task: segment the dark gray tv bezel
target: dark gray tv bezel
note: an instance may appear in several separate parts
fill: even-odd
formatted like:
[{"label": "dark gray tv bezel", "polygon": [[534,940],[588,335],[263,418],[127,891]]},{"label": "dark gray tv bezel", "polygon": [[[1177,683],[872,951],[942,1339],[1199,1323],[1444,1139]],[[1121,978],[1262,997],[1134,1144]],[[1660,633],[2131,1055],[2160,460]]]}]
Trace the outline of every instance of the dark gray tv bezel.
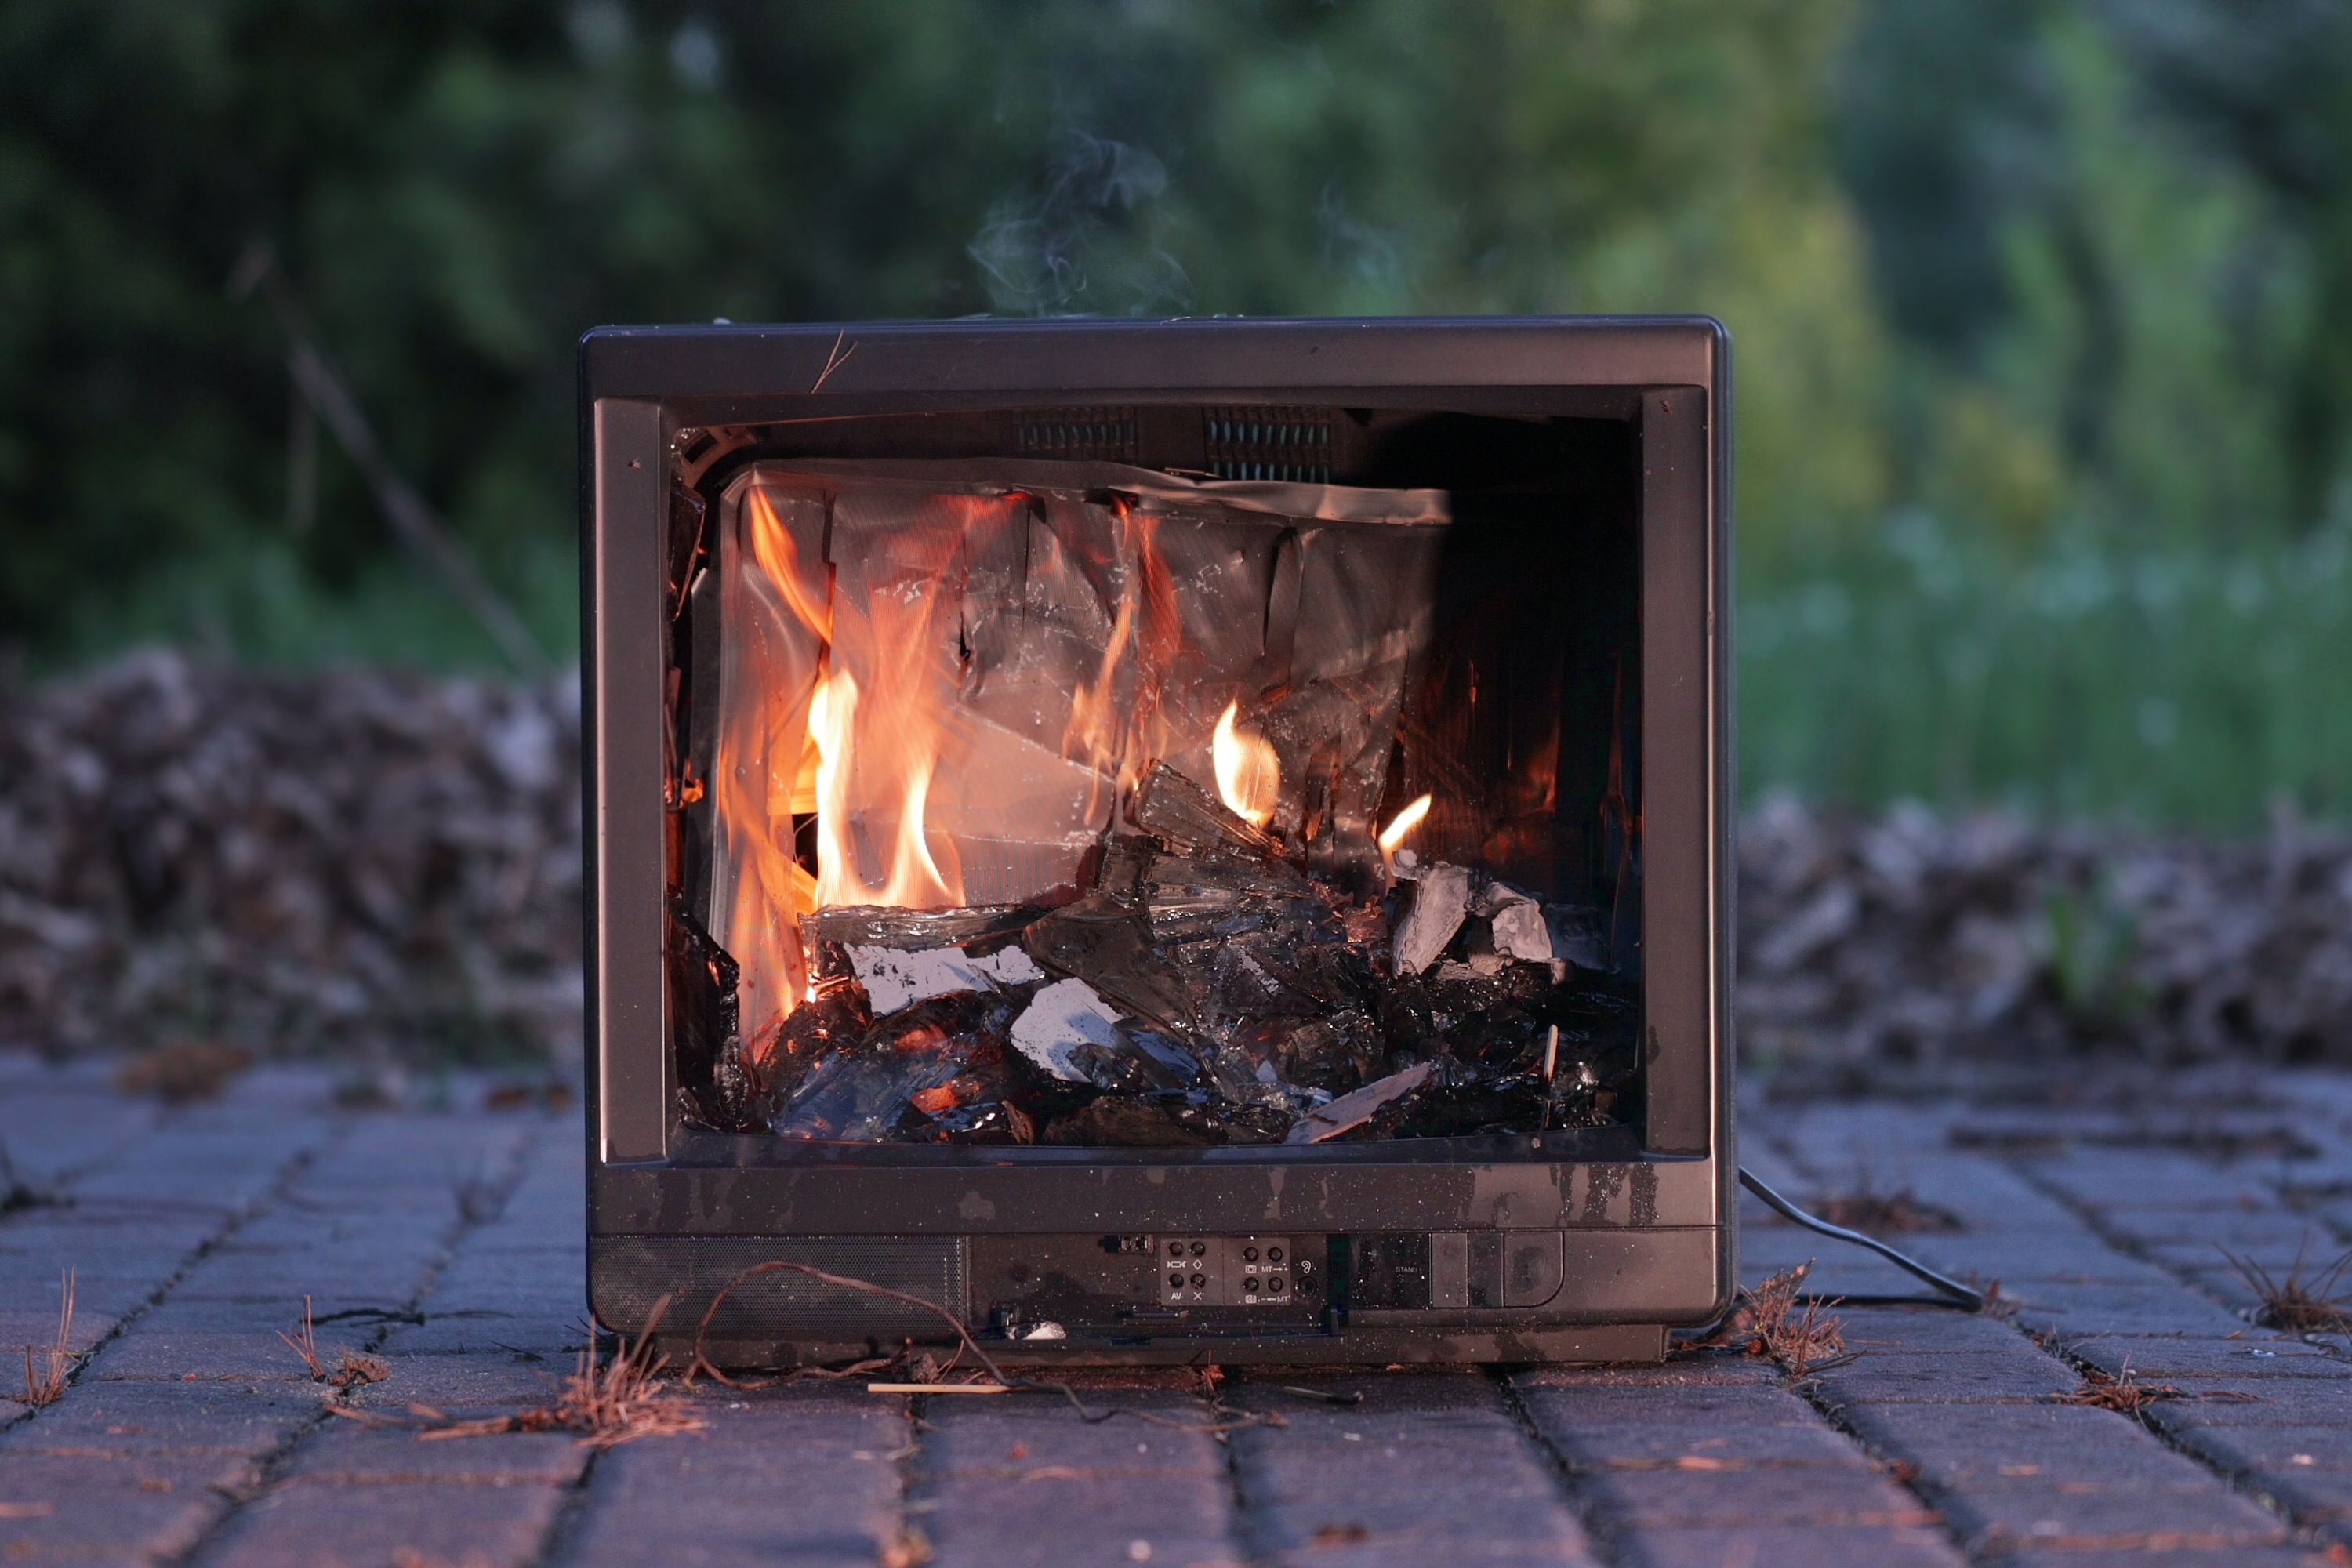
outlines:
[{"label": "dark gray tv bezel", "polygon": [[[1728,334],[1706,317],[1350,321],[987,321],[597,329],[580,343],[590,1229],[592,1237],[904,1236],[1227,1229],[1239,1213],[1315,1232],[1584,1226],[1656,1233],[1626,1258],[1644,1288],[1587,1292],[1591,1310],[1575,1309],[1576,1280],[1548,1320],[1700,1322],[1729,1299],[1734,1179],[1730,1026],[1732,854]],[[1487,1159],[1461,1139],[1309,1150],[1107,1151],[794,1147],[700,1131],[682,1124],[664,1020],[662,760],[663,539],[673,435],[709,425],[998,406],[1254,402],[1609,416],[1630,421],[1640,442],[1645,1092],[1643,1146],[1559,1134]],[[1629,1211],[1600,1200],[1632,1184],[1640,1195]]]}]

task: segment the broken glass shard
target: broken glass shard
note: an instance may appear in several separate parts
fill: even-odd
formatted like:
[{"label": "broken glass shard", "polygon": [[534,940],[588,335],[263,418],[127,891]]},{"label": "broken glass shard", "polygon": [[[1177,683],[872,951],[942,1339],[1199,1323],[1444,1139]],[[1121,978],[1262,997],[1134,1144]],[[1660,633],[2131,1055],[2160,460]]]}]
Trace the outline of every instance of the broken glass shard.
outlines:
[{"label": "broken glass shard", "polygon": [[1181,975],[1149,943],[1142,910],[1132,902],[1098,892],[1047,913],[1025,929],[1022,945],[1047,971],[1082,981],[1136,1016],[1179,1034],[1190,1033],[1192,1026]]},{"label": "broken glass shard", "polygon": [[1137,794],[1133,815],[1136,826],[1181,853],[1203,854],[1221,848],[1250,857],[1269,858],[1280,853],[1280,842],[1231,810],[1192,781],[1163,762],[1154,765]]},{"label": "broken glass shard", "polygon": [[1391,951],[1394,972],[1406,975],[1416,974],[1428,966],[1444,951],[1464,921],[1469,904],[1472,877],[1468,868],[1445,863],[1433,863],[1419,867],[1414,879],[1404,885],[1411,889],[1409,906],[1394,934]]},{"label": "broken glass shard", "polygon": [[1433,1061],[1423,1061],[1308,1111],[1291,1127],[1285,1141],[1295,1144],[1324,1142],[1367,1124],[1384,1108],[1422,1088],[1435,1074],[1437,1064]]}]

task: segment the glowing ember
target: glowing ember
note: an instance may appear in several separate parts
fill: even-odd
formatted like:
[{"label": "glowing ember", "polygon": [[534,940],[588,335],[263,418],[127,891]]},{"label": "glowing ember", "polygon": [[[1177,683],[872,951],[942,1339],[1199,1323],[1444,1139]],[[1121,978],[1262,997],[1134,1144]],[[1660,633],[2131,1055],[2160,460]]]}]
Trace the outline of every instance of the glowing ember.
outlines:
[{"label": "glowing ember", "polygon": [[1229,704],[1217,722],[1212,738],[1212,754],[1219,794],[1227,807],[1254,826],[1263,826],[1272,818],[1279,794],[1279,765],[1274,746],[1262,736],[1243,733],[1237,730],[1238,701]]},{"label": "glowing ember", "polygon": [[1379,847],[1384,857],[1392,856],[1401,844],[1427,816],[1433,805],[1433,795],[1424,794],[1405,806],[1378,837]]}]

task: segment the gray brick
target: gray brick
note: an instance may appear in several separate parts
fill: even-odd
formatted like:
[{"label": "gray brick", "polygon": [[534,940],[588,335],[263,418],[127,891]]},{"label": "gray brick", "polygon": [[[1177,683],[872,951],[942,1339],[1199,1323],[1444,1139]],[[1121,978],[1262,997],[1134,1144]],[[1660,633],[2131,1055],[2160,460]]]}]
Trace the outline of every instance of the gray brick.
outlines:
[{"label": "gray brick", "polygon": [[[1223,1476],[1227,1465],[1223,1448],[1205,1436],[1117,1419],[1099,1426],[1080,1423],[1066,1407],[1054,1408],[1023,1398],[1010,1411],[932,1400],[921,1468],[929,1477],[1020,1481],[1043,1470],[1068,1468],[1129,1476]],[[1134,1403],[1186,1422],[1205,1423],[1212,1417],[1205,1405],[1180,1395],[1137,1402],[1103,1396],[1102,1405]],[[1009,1402],[991,1399],[992,1407]]]},{"label": "gray brick", "polygon": [[643,1568],[649,1542],[659,1542],[661,1562],[682,1568],[781,1563],[869,1567],[898,1527],[899,1475],[896,1457],[911,1437],[902,1402],[866,1395],[860,1390],[802,1385],[708,1400],[697,1406],[711,1425],[701,1436],[640,1441],[606,1451],[592,1477],[566,1568]]},{"label": "gray brick", "polygon": [[241,1479],[248,1473],[239,1465],[232,1475],[216,1458],[151,1454],[106,1458],[58,1456],[19,1457],[12,1453],[0,1470],[0,1500],[12,1506],[0,1511],[0,1561],[141,1561],[184,1552],[228,1505],[215,1485],[224,1479]]},{"label": "gray brick", "polygon": [[2222,1335],[2245,1329],[2246,1321],[2199,1291],[2176,1284],[2034,1281],[2004,1286],[2003,1298],[2014,1310],[2013,1321],[2022,1329],[2052,1331],[2070,1339],[2097,1334],[2167,1335],[2182,1334]]},{"label": "gray brick", "polygon": [[1604,1394],[1591,1388],[1542,1386],[1523,1373],[1517,1394],[1539,1435],[1570,1464],[1580,1468],[1704,1468],[1769,1465],[1864,1465],[1867,1461],[1857,1447],[1830,1426],[1811,1405],[1782,1387],[1748,1385],[1727,1389],[1715,1398],[1628,1398],[1623,1391]]},{"label": "gray brick", "polygon": [[309,1383],[246,1384],[215,1382],[91,1382],[76,1384],[65,1399],[0,1434],[0,1453],[89,1457],[187,1452],[259,1456],[281,1445],[287,1434],[317,1415],[322,1392]]},{"label": "gray brick", "polygon": [[394,1325],[386,1335],[385,1349],[405,1354],[470,1354],[500,1355],[515,1352],[530,1352],[551,1362],[570,1362],[588,1338],[585,1306],[570,1314],[543,1314],[508,1310],[491,1305],[446,1303],[428,1297],[424,1305],[425,1323]]},{"label": "gray brick", "polygon": [[298,1306],[305,1294],[316,1300],[394,1308],[414,1298],[427,1268],[437,1259],[438,1244],[418,1244],[407,1237],[386,1237],[374,1244],[254,1247],[233,1242],[205,1256],[173,1289],[173,1300],[214,1300],[292,1301]]},{"label": "gray brick", "polygon": [[577,1363],[570,1357],[530,1362],[502,1354],[413,1354],[387,1351],[383,1356],[390,1373],[383,1382],[355,1391],[351,1403],[361,1408],[395,1413],[418,1403],[458,1417],[494,1415],[552,1403]]},{"label": "gray brick", "polygon": [[2188,1397],[2159,1402],[2147,1407],[2147,1415],[2153,1424],[2168,1430],[2189,1426],[2352,1426],[2352,1388],[2338,1381],[2306,1378],[2280,1378],[2264,1380],[2200,1379],[2181,1384]]},{"label": "gray brick", "polygon": [[[1229,1492],[1223,1480],[1199,1477],[1140,1478],[1081,1474],[1044,1474],[1014,1485],[949,1483],[922,1493],[917,1520],[936,1548],[938,1568],[994,1568],[1007,1563],[1090,1565],[1139,1560],[1188,1563],[1229,1556],[1227,1511]],[[1134,1542],[1143,1542],[1141,1559],[1135,1559]]]},{"label": "gray brick", "polygon": [[2242,1255],[2251,1251],[2284,1248],[2291,1255],[2299,1248],[2334,1255],[2326,1236],[2308,1217],[2273,1209],[2231,1208],[2199,1210],[2108,1209],[2100,1215],[2103,1228],[2108,1233],[2145,1247],[2175,1247],[2192,1249],[2210,1258],[2220,1250]]},{"label": "gray brick", "polygon": [[1922,1527],[1895,1528],[1845,1525],[1748,1525],[1737,1527],[1667,1528],[1640,1531],[1622,1542],[1622,1560],[1642,1568],[1723,1568],[1729,1563],[1748,1568],[1958,1568],[1964,1560],[1936,1529]]},{"label": "gray brick", "polygon": [[2263,1472],[2258,1480],[2262,1489],[2290,1510],[2298,1521],[2308,1523],[2325,1521],[2340,1527],[2352,1520],[2352,1470],[2312,1468]]},{"label": "gray brick", "polygon": [[[308,1288],[320,1305],[404,1303],[429,1284],[423,1325],[364,1319],[320,1327],[329,1345],[386,1338],[392,1378],[349,1396],[363,1411],[492,1415],[549,1402],[580,1344],[583,1163],[575,1119],[326,1115],[318,1076],[267,1074],[194,1112],[115,1101],[94,1078],[30,1120],[87,1114],[73,1137],[34,1131],[25,1167],[87,1173],[87,1201],[0,1222],[0,1337],[38,1330],[54,1306],[55,1264],[81,1262],[84,1332],[129,1321],[60,1405],[0,1430],[0,1502],[22,1477],[58,1493],[53,1514],[1,1521],[0,1547],[27,1558],[189,1553],[198,1565],[320,1560],[535,1561],[567,1496],[582,1501],[550,1560],[562,1563],[872,1563],[904,1522],[927,1531],[941,1563],[1123,1563],[1142,1541],[1153,1563],[1343,1564],[1592,1561],[1578,1510],[1590,1508],[1612,1562],[1632,1564],[1955,1564],[1959,1556],[1936,1510],[1995,1561],[2091,1568],[2124,1540],[2162,1548],[2169,1568],[2309,1560],[2280,1541],[2281,1523],[2213,1475],[2239,1476],[2308,1523],[2352,1540],[2352,1363],[2246,1327],[2217,1301],[2246,1299],[2210,1242],[2280,1249],[2317,1220],[2277,1208],[2261,1173],[2171,1152],[2096,1148],[2042,1163],[2123,1236],[2147,1238],[2180,1276],[2118,1251],[1991,1154],[1942,1149],[1943,1108],[1912,1108],[1899,1121],[1924,1152],[1874,1175],[1969,1217],[1970,1230],[1905,1238],[1931,1260],[2006,1281],[2021,1325],[2055,1327],[2090,1360],[2218,1395],[2158,1404],[2148,1415],[2200,1459],[2179,1454],[2127,1416],[2047,1401],[2076,1383],[2068,1366],[1995,1320],[1874,1307],[1842,1310],[1858,1360],[1814,1385],[1858,1435],[1836,1430],[1765,1361],[1703,1352],[1655,1367],[1483,1373],[1243,1373],[1227,1395],[1287,1422],[1213,1439],[1121,1419],[1090,1426],[1051,1399],[930,1400],[918,1446],[902,1401],[813,1381],[690,1396],[709,1430],[592,1454],[562,1433],[434,1440],[338,1418],[278,1340]],[[1886,1136],[1885,1107],[1819,1108],[1784,1129],[1788,1149],[1830,1179]],[[1777,1225],[1750,1232],[1750,1269],[1819,1256],[1818,1284],[1853,1289],[1880,1265]],[[1197,1421],[1206,1409],[1182,1376],[1102,1374],[1085,1397]],[[498,1217],[462,1235],[454,1185],[476,1172],[519,1178]],[[1365,1395],[1351,1408],[1301,1402],[1277,1386],[1302,1378]],[[242,1509],[220,1493],[249,1489],[267,1459],[270,1486]],[[0,1093],[0,1129],[26,1113],[26,1096]]]},{"label": "gray brick", "polygon": [[238,1511],[205,1554],[210,1562],[244,1568],[278,1564],[310,1568],[328,1561],[341,1568],[413,1568],[417,1562],[457,1563],[488,1568],[532,1562],[566,1495],[565,1488],[542,1483],[480,1484],[444,1482],[366,1486],[299,1480],[277,1484]]},{"label": "gray brick", "polygon": [[1937,1518],[1931,1510],[1873,1468],[1856,1467],[1802,1470],[1755,1469],[1716,1471],[1608,1471],[1592,1474],[1590,1489],[1597,1507],[1612,1520],[1638,1528],[1664,1525],[1836,1524],[1894,1527],[1933,1525]]},{"label": "gray brick", "polygon": [[1813,1267],[1806,1283],[1808,1289],[1832,1296],[1906,1295],[1918,1289],[1916,1279],[1874,1255],[1788,1226],[1743,1228],[1739,1260],[1742,1283],[1752,1289],[1768,1277],[1810,1262]]},{"label": "gray brick", "polygon": [[496,1484],[533,1481],[567,1485],[579,1479],[590,1451],[572,1434],[509,1432],[475,1436],[426,1438],[413,1431],[367,1426],[339,1418],[303,1441],[283,1471],[286,1479],[361,1485],[385,1485],[430,1481]]},{"label": "gray brick", "polygon": [[1779,1385],[1752,1385],[1689,1390],[1595,1386],[1562,1387],[1520,1384],[1518,1394],[1539,1427],[1556,1422],[1583,1426],[1666,1424],[1712,1420],[1727,1425],[1820,1425],[1821,1417],[1803,1401]]},{"label": "gray brick", "polygon": [[143,1315],[93,1361],[82,1375],[98,1379],[298,1380],[309,1377],[299,1357],[278,1335],[299,1325],[299,1302],[289,1314],[281,1304],[169,1300]]},{"label": "gray brick", "polygon": [[2238,1339],[2099,1337],[2067,1342],[2066,1352],[2114,1374],[2127,1363],[2139,1377],[2164,1380],[2316,1378],[2352,1384],[2352,1366],[2315,1347],[2252,1329]]},{"label": "gray brick", "polygon": [[1648,1423],[1580,1423],[1572,1419],[1538,1419],[1538,1430],[1577,1468],[1651,1468],[1696,1470],[1748,1468],[1869,1467],[1870,1461],[1859,1446],[1838,1430],[1821,1423],[1770,1426],[1703,1418]]},{"label": "gray brick", "polygon": [[[2194,1275],[2235,1282],[2239,1261],[2259,1268],[2282,1279],[2301,1265],[2307,1269],[2313,1260],[2305,1242],[2294,1239],[2257,1237],[2242,1245],[2202,1241],[2181,1241],[2149,1244],[2140,1250],[2152,1264],[2179,1275]],[[2335,1255],[2332,1248],[2322,1256],[2321,1262]]]},{"label": "gray brick", "polygon": [[2118,1486],[2039,1477],[1986,1480],[1941,1498],[1948,1519],[1979,1553],[2028,1545],[2150,1550],[2168,1546],[2229,1547],[2280,1543],[2287,1537],[2279,1519],[2210,1479],[2179,1487]]},{"label": "gray brick", "polygon": [[2183,1209],[2260,1205],[2269,1201],[2265,1183],[2252,1172],[2232,1173],[2181,1153],[2158,1150],[2079,1150],[2066,1158],[2035,1162],[2034,1174],[2074,1199],[2094,1208],[2170,1206]]},{"label": "gray brick", "polygon": [[1846,1416],[1858,1436],[1876,1452],[1916,1467],[1920,1483],[1942,1492],[2031,1477],[2056,1482],[2084,1481],[2108,1485],[2177,1486],[2196,1484],[2204,1475],[2193,1462],[2175,1453],[2137,1424],[2113,1412],[2064,1405],[1942,1405],[1887,1403],[1854,1406]]},{"label": "gray brick", "polygon": [[[2164,1285],[2176,1283],[2161,1268],[2108,1247],[2088,1233],[2034,1232],[2017,1235],[1962,1234],[1924,1234],[1905,1237],[1905,1249],[1940,1270],[1958,1278],[2011,1282],[2053,1280],[2074,1282],[2101,1281]],[[1916,1290],[1917,1281],[1908,1281],[1906,1289]]]},{"label": "gray brick", "polygon": [[2017,1331],[1995,1317],[1934,1309],[1846,1308],[1838,1312],[1848,1346],[1869,1354],[1910,1353],[1958,1355],[1986,1353],[2007,1356],[2039,1352]]},{"label": "gray brick", "polygon": [[2177,1439],[2205,1462],[2231,1474],[2323,1469],[2352,1471],[2352,1424],[2323,1426],[2183,1426]]},{"label": "gray brick", "polygon": [[2206,1547],[2168,1544],[2158,1550],[2138,1547],[2105,1549],[2028,1548],[2002,1553],[1986,1560],[1990,1568],[2338,1568],[2338,1560],[2294,1545]]},{"label": "gray brick", "polygon": [[1287,1428],[1253,1427],[1230,1436],[1244,1510],[1244,1529],[1261,1556],[1360,1563],[1502,1563],[1586,1561],[1589,1548],[1579,1522],[1561,1500],[1557,1476],[1507,1409],[1490,1380],[1462,1374],[1396,1379],[1392,1396],[1370,1396],[1362,1408],[1282,1405]]},{"label": "gray brick", "polygon": [[1866,1352],[1849,1363],[1819,1373],[1813,1380],[1820,1397],[1833,1407],[1895,1400],[1958,1404],[2043,1399],[2069,1392],[2080,1385],[2076,1373],[2058,1361],[2037,1351],[2021,1339],[2014,1352],[1950,1354]]}]

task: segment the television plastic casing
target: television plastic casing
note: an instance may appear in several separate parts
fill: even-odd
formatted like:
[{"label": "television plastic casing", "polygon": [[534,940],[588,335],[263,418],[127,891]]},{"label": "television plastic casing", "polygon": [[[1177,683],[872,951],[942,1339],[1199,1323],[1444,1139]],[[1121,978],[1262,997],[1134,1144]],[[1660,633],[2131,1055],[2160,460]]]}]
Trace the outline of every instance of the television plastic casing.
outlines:
[{"label": "television plastic casing", "polygon": [[[579,344],[587,932],[588,1299],[602,1325],[701,1345],[717,1364],[787,1364],[952,1338],[939,1314],[780,1269],[720,1289],[757,1263],[782,1258],[920,1297],[973,1326],[997,1359],[1026,1363],[1590,1362],[1658,1358],[1671,1327],[1707,1322],[1728,1304],[1735,1277],[1731,1013],[1733,860],[1729,339],[1706,318],[1049,321],[599,328]],[[1625,420],[1638,441],[1643,1067],[1642,1130],[1179,1151],[810,1144],[710,1132],[683,1120],[665,1026],[663,724],[665,542],[678,434],[723,425],[1011,407],[1310,404]],[[1297,1282],[1281,1304],[1169,1310],[1152,1290],[1171,1247],[1240,1278],[1242,1253],[1284,1249]]]}]

